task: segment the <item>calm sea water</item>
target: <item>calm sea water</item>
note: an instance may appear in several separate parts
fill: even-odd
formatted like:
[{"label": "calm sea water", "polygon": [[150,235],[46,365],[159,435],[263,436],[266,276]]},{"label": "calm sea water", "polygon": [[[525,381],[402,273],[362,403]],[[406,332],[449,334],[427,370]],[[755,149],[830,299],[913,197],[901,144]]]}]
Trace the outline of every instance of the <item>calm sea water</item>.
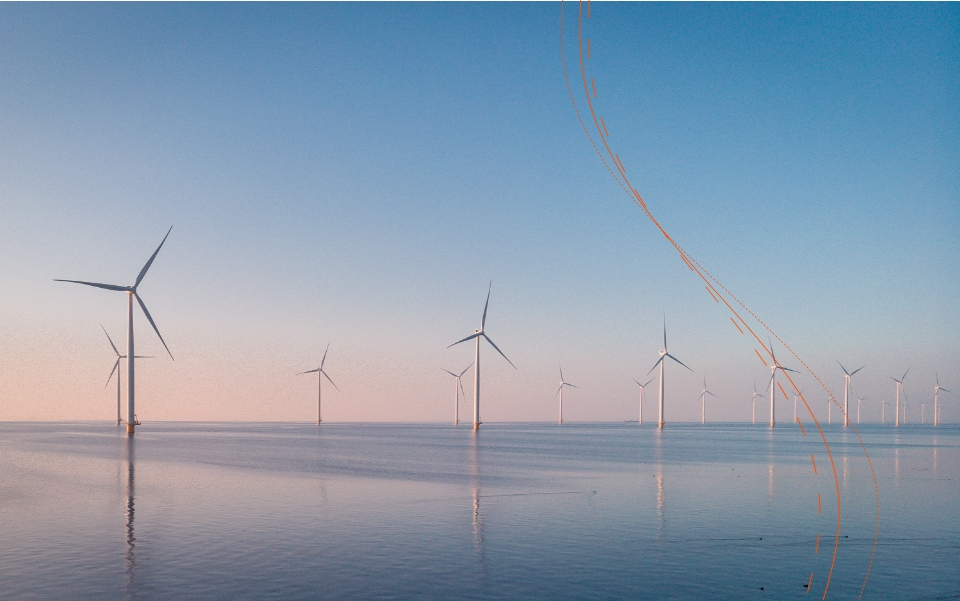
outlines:
[{"label": "calm sea water", "polygon": [[[833,463],[816,431],[743,425],[670,424],[664,431],[634,424],[486,424],[478,436],[468,426],[424,425],[150,423],[140,427],[134,440],[109,423],[0,423],[0,598],[18,599],[821,599],[830,577],[827,599],[895,599],[960,599],[960,429],[956,426],[864,426],[860,429],[874,472],[855,436],[836,425],[824,427]],[[878,523],[875,482],[880,496],[879,538],[873,543]],[[837,487],[841,504],[838,545]]]}]

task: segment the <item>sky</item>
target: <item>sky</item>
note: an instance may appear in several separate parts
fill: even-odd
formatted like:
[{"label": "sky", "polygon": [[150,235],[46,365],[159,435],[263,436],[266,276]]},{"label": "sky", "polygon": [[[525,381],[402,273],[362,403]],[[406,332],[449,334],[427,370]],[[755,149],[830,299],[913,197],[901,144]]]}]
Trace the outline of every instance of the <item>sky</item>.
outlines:
[{"label": "sky", "polygon": [[[692,369],[667,369],[667,421],[699,421],[702,379],[719,398],[707,401],[707,421],[747,421],[754,384],[763,389],[770,376],[754,349],[601,163],[578,121],[563,77],[559,3],[531,4],[0,4],[0,420],[101,420],[115,417],[116,388],[105,384],[115,358],[99,324],[119,343],[126,339],[126,298],[120,293],[52,281],[55,277],[129,285],[172,225],[173,230],[138,290],[175,358],[171,360],[139,310],[134,318],[138,354],[156,356],[137,364],[137,413],[141,421],[178,420],[308,421],[316,418],[316,378],[296,373],[315,368],[329,342],[326,370],[340,390],[324,387],[325,421],[453,421],[454,382],[441,368],[459,372],[473,361],[472,345],[447,346],[474,332],[492,281],[486,331],[517,369],[486,346],[481,350],[483,421],[555,421],[559,363],[568,382],[563,417],[571,422],[636,420],[638,387],[658,358],[665,320],[670,351]],[[665,230],[793,348],[835,394],[842,396],[842,370],[866,366],[852,381],[866,421],[875,421],[905,369],[909,421],[920,421],[920,403],[932,400],[934,381],[960,394],[960,7],[955,4],[597,4],[583,27],[591,42],[590,68],[610,138],[635,186]],[[576,65],[576,3],[563,6],[566,60]],[[818,417],[825,416],[827,393],[806,373],[797,377]],[[960,422],[960,395],[945,394],[943,420]],[[654,416],[656,388],[650,385],[644,417]],[[792,401],[778,403],[780,417],[792,418]]]}]

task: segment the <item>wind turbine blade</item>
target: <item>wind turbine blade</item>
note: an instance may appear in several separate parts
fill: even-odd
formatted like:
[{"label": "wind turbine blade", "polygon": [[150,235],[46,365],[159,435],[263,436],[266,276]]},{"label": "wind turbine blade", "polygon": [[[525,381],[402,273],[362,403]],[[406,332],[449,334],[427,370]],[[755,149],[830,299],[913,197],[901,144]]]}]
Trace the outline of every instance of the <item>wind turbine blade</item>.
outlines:
[{"label": "wind turbine blade", "polygon": [[456,378],[456,377],[460,377],[458,375],[443,368],[441,368],[441,370]]},{"label": "wind turbine blade", "polygon": [[470,363],[461,373],[458,377],[462,377],[466,372],[473,364],[473,362]]},{"label": "wind turbine blade", "polygon": [[112,341],[112,340],[109,335],[106,331],[102,324],[99,324],[107,337],[110,344],[113,349],[118,356],[120,355],[120,354],[117,348]]},{"label": "wind turbine blade", "polygon": [[777,368],[782,370],[783,371],[789,371],[795,373],[801,373],[796,370],[789,368],[784,367],[782,366],[778,366]]},{"label": "wind turbine blade", "polygon": [[[156,358],[155,356],[143,356],[135,355],[134,357],[135,359]],[[125,359],[125,356],[121,356],[124,357]]]},{"label": "wind turbine blade", "polygon": [[646,382],[643,386],[644,387],[649,384],[653,381],[653,378],[652,378]]},{"label": "wind turbine blade", "polygon": [[649,370],[647,375],[648,375],[653,372],[656,368],[663,360],[666,355],[662,355],[658,360],[651,369],[652,370]]},{"label": "wind turbine blade", "polygon": [[847,376],[852,376],[838,360],[837,361],[838,364]]},{"label": "wind turbine blade", "polygon": [[449,348],[456,345],[480,336],[480,333],[476,333],[474,334],[469,336],[450,345],[446,348]]},{"label": "wind turbine blade", "polygon": [[315,369],[303,372],[300,372],[296,375],[302,375],[311,373],[315,373],[320,371],[318,367],[317,369]]},{"label": "wind turbine blade", "polygon": [[854,375],[859,371],[865,367],[865,365],[860,368],[859,368],[851,373],[850,376],[852,376]]},{"label": "wind turbine blade", "polygon": [[669,354],[665,354],[665,357],[668,357],[672,359],[676,362],[688,369],[688,370],[693,371],[692,369],[687,366],[679,360],[673,356]]},{"label": "wind turbine blade", "polygon": [[713,397],[719,399],[719,397],[713,393],[708,391],[706,391],[706,394],[708,394]]},{"label": "wind turbine blade", "polygon": [[506,360],[507,360],[510,365],[517,369],[515,365],[509,360],[495,344],[491,339],[481,332],[480,334],[496,350]]},{"label": "wind turbine blade", "polygon": [[320,370],[320,372],[323,376],[327,378],[330,383],[339,391],[339,389],[329,376],[322,370]]},{"label": "wind turbine blade", "polygon": [[941,387],[939,390],[950,393],[952,392],[946,389]]},{"label": "wind turbine blade", "polygon": [[665,316],[664,314],[663,323],[663,338],[664,350],[666,353],[667,349],[667,339],[665,327]]},{"label": "wind turbine blade", "polygon": [[574,388],[580,389],[580,387],[569,383],[565,383],[563,384]]},{"label": "wind turbine blade", "polygon": [[558,363],[559,371],[561,379],[561,382],[563,382],[564,378],[562,372],[562,366]]},{"label": "wind turbine blade", "polygon": [[324,365],[327,354],[329,349],[330,344],[328,341],[328,345],[326,348],[323,356],[321,361],[320,368],[322,369]]},{"label": "wind turbine blade", "polygon": [[466,398],[466,396],[464,390],[462,386],[462,381],[458,380],[458,384],[460,388],[460,391],[465,400]]},{"label": "wind turbine blade", "polygon": [[140,283],[144,277],[168,236],[172,229],[172,225],[158,247],[149,259],[144,266],[136,279],[135,283],[132,288],[135,289]]},{"label": "wind turbine blade", "polygon": [[909,367],[904,373],[900,380],[900,381],[902,385],[902,380],[906,378],[905,377],[909,371]]},{"label": "wind turbine blade", "polygon": [[120,357],[118,356],[108,378],[107,383],[106,381],[105,388],[109,385],[109,384],[115,371],[117,371],[119,365],[120,359]]},{"label": "wind turbine blade", "polygon": [[558,388],[554,398],[555,398],[559,395],[561,388],[562,390],[563,385],[562,383]]},{"label": "wind turbine blade", "polygon": [[645,385],[641,385],[636,379],[633,379],[633,380],[638,386],[642,387]]},{"label": "wind turbine blade", "polygon": [[485,326],[485,321],[489,302],[490,294],[492,287],[492,280],[491,280],[488,287],[488,295],[486,300],[482,317],[481,326],[481,333]]},{"label": "wind turbine blade", "polygon": [[76,283],[100,288],[109,290],[120,291],[127,291],[131,289],[124,286],[120,286],[108,284],[97,283],[82,281],[59,279],[54,279],[53,281],[61,282]]},{"label": "wind turbine blade", "polygon": [[165,342],[160,334],[158,329],[153,319],[139,295],[135,291],[133,293],[149,322],[160,339],[172,360],[174,360],[170,351]]}]

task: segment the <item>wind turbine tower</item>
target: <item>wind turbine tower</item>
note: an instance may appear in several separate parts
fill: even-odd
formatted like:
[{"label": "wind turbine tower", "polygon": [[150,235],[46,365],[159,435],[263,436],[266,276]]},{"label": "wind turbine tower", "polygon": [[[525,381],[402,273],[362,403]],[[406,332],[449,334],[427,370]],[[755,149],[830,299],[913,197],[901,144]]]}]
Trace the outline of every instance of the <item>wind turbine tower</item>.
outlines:
[{"label": "wind turbine tower", "polygon": [[318,426],[322,423],[321,414],[322,382],[324,376],[331,383],[339,393],[339,389],[329,376],[324,370],[325,359],[329,348],[329,343],[323,355],[320,366],[318,368],[299,373],[296,375],[302,375],[312,373],[318,373],[318,415],[317,424]]},{"label": "wind turbine tower", "polygon": [[664,370],[665,358],[669,358],[691,371],[691,369],[669,353],[667,349],[667,340],[665,328],[665,321],[664,319],[663,340],[663,348],[660,352],[660,357],[648,374],[652,373],[655,368],[659,365],[660,369],[659,376],[659,410],[658,427],[662,429],[664,425]]},{"label": "wind turbine tower", "polygon": [[[459,375],[448,370],[441,368],[442,370],[455,378],[455,425],[458,425],[459,421],[459,396],[463,391],[461,380],[462,375],[474,364],[470,363]],[[465,393],[462,394],[465,398]]]},{"label": "wind turbine tower", "polygon": [[704,376],[703,385],[703,389],[700,397],[702,408],[702,424],[705,424],[705,399],[706,395],[714,396],[712,397],[716,398],[720,398],[714,394],[707,389]]},{"label": "wind turbine tower", "polygon": [[[57,279],[53,281],[76,283],[108,290],[126,292],[128,303],[127,320],[128,324],[127,357],[136,357],[134,347],[134,336],[133,303],[134,297],[147,319],[167,351],[172,361],[173,358],[155,323],[141,298],[137,293],[137,289],[159,252],[172,229],[172,225],[164,238],[141,270],[132,286],[124,286],[83,281]],[[127,360],[128,382],[126,431],[130,435],[134,434],[135,428],[140,423],[136,420],[135,407],[135,375],[134,370],[135,360]]]},{"label": "wind turbine tower", "polygon": [[492,285],[492,280],[488,288],[488,295],[485,304],[481,320],[481,327],[471,335],[448,346],[448,348],[472,339],[476,340],[475,348],[474,373],[474,416],[473,429],[478,430],[481,423],[480,418],[480,338],[484,339],[515,369],[517,369],[488,336],[486,335],[484,330],[486,317]]},{"label": "wind turbine tower", "polygon": [[562,394],[564,386],[569,386],[575,388],[579,388],[578,386],[565,382],[562,372],[562,366],[558,365],[560,373],[560,384],[557,392],[555,396],[559,395],[559,419],[558,423],[561,424],[563,423],[562,412]]},{"label": "wind turbine tower", "polygon": [[777,370],[786,371],[797,373],[796,370],[784,367],[776,360],[772,343],[768,339],[769,349],[772,359],[772,364],[768,366],[771,368],[771,376],[769,384],[770,404],[770,426],[771,428],[775,427],[775,375]]},{"label": "wind turbine tower", "polygon": [[939,391],[952,392],[944,388],[939,385],[938,377],[935,373],[936,379],[936,383],[934,391],[934,426],[938,426],[940,422],[940,406],[938,398]]},{"label": "wind turbine tower", "polygon": [[909,367],[899,379],[890,377],[895,383],[896,407],[896,416],[895,425],[898,426],[900,425],[900,416],[901,412],[900,405],[900,393],[902,389],[902,383],[909,370]]},{"label": "wind turbine tower", "polygon": [[652,378],[642,385],[637,380],[633,380],[640,388],[639,414],[639,424],[642,425],[643,423],[643,416],[644,394],[645,386],[649,384],[653,379]]},{"label": "wind turbine tower", "polygon": [[759,396],[759,398],[767,398],[757,392],[756,388],[756,384],[754,382],[754,390],[752,400],[752,422],[755,426],[756,422],[756,400]]},{"label": "wind turbine tower", "polygon": [[866,366],[864,366],[852,372],[848,372],[842,364],[838,361],[837,361],[844,373],[844,425],[845,427],[850,425],[848,401],[850,392],[851,377]]}]

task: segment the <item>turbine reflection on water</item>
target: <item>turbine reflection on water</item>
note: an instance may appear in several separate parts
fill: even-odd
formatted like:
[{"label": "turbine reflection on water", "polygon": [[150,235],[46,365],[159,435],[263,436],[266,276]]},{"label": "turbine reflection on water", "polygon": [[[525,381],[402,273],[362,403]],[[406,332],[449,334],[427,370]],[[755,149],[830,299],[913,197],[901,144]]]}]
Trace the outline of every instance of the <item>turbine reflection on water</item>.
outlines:
[{"label": "turbine reflection on water", "polygon": [[126,436],[125,443],[127,470],[126,505],[126,539],[125,570],[127,577],[126,599],[134,598],[134,579],[136,563],[135,552],[136,540],[134,528],[135,508],[135,440],[133,436]]}]

